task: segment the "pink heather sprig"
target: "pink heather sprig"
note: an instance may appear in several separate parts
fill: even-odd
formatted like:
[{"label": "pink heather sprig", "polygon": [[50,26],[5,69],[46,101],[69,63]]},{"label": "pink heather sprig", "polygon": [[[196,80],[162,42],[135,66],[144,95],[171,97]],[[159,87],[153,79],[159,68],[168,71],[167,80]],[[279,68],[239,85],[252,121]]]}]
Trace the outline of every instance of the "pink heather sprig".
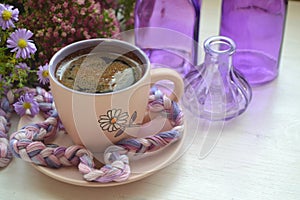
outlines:
[{"label": "pink heather sprig", "polygon": [[118,19],[121,29],[124,31],[135,28],[134,27],[134,9],[136,0],[97,0],[101,5],[103,7],[107,9],[111,8],[111,9],[115,10],[115,15],[118,16]]},{"label": "pink heather sprig", "polygon": [[101,37],[112,37],[120,32],[120,26],[115,14],[115,10],[111,9],[104,9],[99,2],[92,0],[65,0],[63,4],[62,2],[57,0],[50,1],[42,0],[18,0],[24,6],[25,12],[25,16],[19,18],[22,24],[35,32],[34,39],[38,47],[38,56],[40,61],[39,65],[43,65],[48,62],[55,52],[61,48],[73,42],[85,39]]}]

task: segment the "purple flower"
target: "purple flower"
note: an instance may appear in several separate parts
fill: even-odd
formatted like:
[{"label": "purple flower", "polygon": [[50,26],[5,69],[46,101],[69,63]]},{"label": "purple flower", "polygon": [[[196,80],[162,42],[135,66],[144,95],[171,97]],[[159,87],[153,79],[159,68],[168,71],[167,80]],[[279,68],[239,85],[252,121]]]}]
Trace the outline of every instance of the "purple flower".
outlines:
[{"label": "purple flower", "polygon": [[18,68],[16,69],[30,70],[30,69],[26,63],[20,63],[14,67]]},{"label": "purple flower", "polygon": [[33,94],[29,93],[25,93],[25,95],[22,95],[19,99],[19,101],[13,104],[15,110],[17,114],[21,116],[25,115],[28,110],[30,111],[30,115],[33,116],[35,116],[38,112],[39,114],[39,105],[35,99],[34,100]]},{"label": "purple flower", "polygon": [[12,52],[16,52],[17,50],[16,58],[20,58],[21,56],[24,60],[25,59],[30,57],[30,54],[34,54],[36,51],[37,50],[35,44],[31,42],[33,41],[28,39],[33,36],[33,34],[30,30],[22,29],[17,29],[16,31],[11,34],[7,41],[8,44],[7,45],[8,48],[14,48],[10,51]]},{"label": "purple flower", "polygon": [[13,6],[8,5],[0,4],[0,25],[2,28],[2,30],[6,30],[6,29],[11,27],[15,27],[13,21],[18,21],[18,17],[19,11],[16,7],[16,9],[13,9]]},{"label": "purple flower", "polygon": [[49,83],[49,72],[48,68],[49,68],[48,64],[43,65],[45,66],[39,66],[39,70],[37,72],[39,82],[43,84],[44,85],[48,83]]}]

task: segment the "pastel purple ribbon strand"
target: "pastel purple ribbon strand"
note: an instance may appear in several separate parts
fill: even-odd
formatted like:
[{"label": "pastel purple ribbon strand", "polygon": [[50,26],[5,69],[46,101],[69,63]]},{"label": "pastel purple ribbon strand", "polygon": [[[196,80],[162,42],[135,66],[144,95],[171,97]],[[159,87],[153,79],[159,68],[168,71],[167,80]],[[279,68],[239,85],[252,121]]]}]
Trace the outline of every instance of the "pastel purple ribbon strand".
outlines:
[{"label": "pastel purple ribbon strand", "polygon": [[[108,147],[104,153],[104,159],[105,165],[99,169],[95,169],[95,165],[92,153],[87,149],[79,145],[73,145],[69,147],[64,147],[55,145],[47,144],[43,141],[48,141],[55,136],[58,131],[62,126],[56,111],[53,106],[52,94],[38,87],[37,89],[30,89],[39,103],[40,109],[43,113],[46,120],[35,124],[27,125],[11,135],[9,144],[12,154],[7,148],[8,143],[6,134],[2,134],[2,128],[0,125],[0,143],[6,137],[5,145],[7,150],[2,150],[2,145],[0,154],[1,158],[6,158],[5,162],[11,158],[11,154],[26,161],[34,163],[38,165],[54,168],[58,168],[68,166],[78,166],[79,171],[82,173],[84,180],[104,183],[111,182],[119,182],[126,181],[130,175],[129,159],[127,155],[129,152],[136,153],[144,153],[156,151],[165,147],[179,140],[183,131],[183,114],[180,108],[176,102],[172,101],[156,88],[152,88],[149,95],[148,112],[163,112],[171,122],[173,129],[143,138],[132,138],[124,139],[114,145]],[[0,114],[8,112],[0,110]]]},{"label": "pastel purple ribbon strand", "polygon": [[13,92],[8,92],[7,97],[3,97],[1,100],[0,115],[0,168],[6,167],[10,162],[12,158],[12,154],[9,148],[8,134],[9,128],[10,126],[9,119],[13,110],[11,106],[14,101],[14,99],[12,93]]}]

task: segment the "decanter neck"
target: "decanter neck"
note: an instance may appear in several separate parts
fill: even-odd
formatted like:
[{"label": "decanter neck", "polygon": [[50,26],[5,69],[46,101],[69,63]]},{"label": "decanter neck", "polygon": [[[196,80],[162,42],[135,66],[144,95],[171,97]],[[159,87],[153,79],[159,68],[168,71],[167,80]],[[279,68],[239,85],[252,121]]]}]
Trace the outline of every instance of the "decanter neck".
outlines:
[{"label": "decanter neck", "polygon": [[207,67],[212,67],[216,69],[220,72],[225,74],[229,72],[231,68],[232,64],[232,56],[235,51],[235,43],[229,38],[221,36],[215,36],[217,37],[212,37],[205,41],[204,46],[205,54],[205,58],[204,65]]}]

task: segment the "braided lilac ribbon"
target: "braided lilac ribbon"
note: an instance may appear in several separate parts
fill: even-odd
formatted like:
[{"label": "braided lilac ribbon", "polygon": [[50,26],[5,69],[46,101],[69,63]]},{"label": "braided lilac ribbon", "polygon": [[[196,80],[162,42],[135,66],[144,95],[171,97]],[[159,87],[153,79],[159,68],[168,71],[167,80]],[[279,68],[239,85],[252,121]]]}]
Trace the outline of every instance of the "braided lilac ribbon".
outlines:
[{"label": "braided lilac ribbon", "polygon": [[8,123],[7,120],[5,116],[0,116],[0,166],[1,168],[7,166],[11,160],[12,156],[12,155],[9,149],[8,148],[7,129],[7,127]]},{"label": "braided lilac ribbon", "polygon": [[171,122],[173,127],[171,130],[143,138],[134,138],[124,139],[114,145],[108,147],[104,153],[104,159],[105,165],[99,169],[95,169],[95,164],[93,160],[93,156],[91,152],[82,146],[78,145],[73,145],[69,147],[63,147],[55,145],[48,145],[45,143],[55,136],[61,126],[57,113],[52,104],[53,99],[50,93],[40,88],[30,91],[35,94],[35,98],[38,102],[47,120],[42,122],[25,126],[21,129],[11,135],[10,141],[10,145],[13,155],[26,161],[34,163],[38,165],[54,168],[58,168],[66,166],[78,166],[79,171],[82,173],[85,180],[105,183],[114,181],[119,182],[127,180],[130,175],[129,159],[127,155],[129,152],[136,153],[141,153],[152,152],[163,148],[170,144],[175,142],[180,138],[183,131],[183,115],[177,103],[172,101],[155,88],[152,88],[150,92],[148,107],[149,112],[163,112]]},{"label": "braided lilac ribbon", "polygon": [[13,110],[11,106],[14,101],[13,95],[11,91],[9,92],[8,92],[7,96],[2,98],[1,100],[0,115],[0,168],[6,167],[10,162],[12,158],[12,154],[9,148],[8,134],[9,129],[10,125],[9,121],[11,114]]}]

